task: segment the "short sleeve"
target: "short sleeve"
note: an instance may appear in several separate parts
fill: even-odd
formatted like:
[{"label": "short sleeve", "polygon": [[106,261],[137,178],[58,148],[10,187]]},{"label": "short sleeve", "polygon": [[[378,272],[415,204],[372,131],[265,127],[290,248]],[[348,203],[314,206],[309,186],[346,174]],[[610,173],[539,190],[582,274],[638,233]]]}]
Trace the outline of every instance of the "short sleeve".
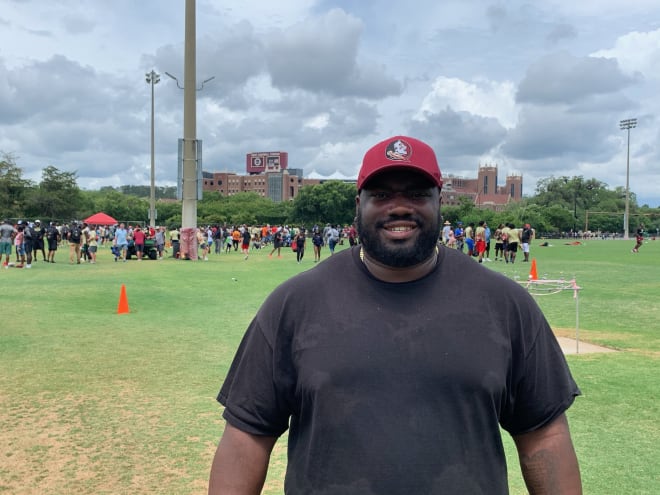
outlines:
[{"label": "short sleeve", "polygon": [[265,337],[256,317],[249,326],[238,349],[226,378],[216,399],[226,408],[222,416],[233,426],[250,434],[273,436],[279,436],[288,429],[289,413],[281,407],[274,381],[274,354],[272,346]]},{"label": "short sleeve", "polygon": [[581,393],[571,374],[562,350],[544,317],[540,314],[536,320],[538,331],[532,333],[535,337],[527,351],[523,353],[522,359],[514,372],[506,408],[500,419],[501,426],[513,435],[529,432],[547,425],[567,410]]}]

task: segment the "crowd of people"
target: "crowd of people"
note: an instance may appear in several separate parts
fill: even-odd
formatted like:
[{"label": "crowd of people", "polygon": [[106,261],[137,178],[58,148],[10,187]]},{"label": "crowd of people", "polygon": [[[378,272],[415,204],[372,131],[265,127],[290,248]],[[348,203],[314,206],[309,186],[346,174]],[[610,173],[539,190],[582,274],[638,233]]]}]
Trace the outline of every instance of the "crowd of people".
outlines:
[{"label": "crowd of people", "polygon": [[[42,225],[41,221],[37,219],[29,222],[20,220],[14,225],[7,218],[0,226],[0,256],[4,256],[3,267],[30,268],[41,259],[41,263],[56,263],[55,256],[58,250],[64,246],[68,247],[69,263],[74,264],[80,264],[84,261],[95,265],[98,246],[107,240],[107,235],[104,229],[84,222],[76,222],[60,225],[55,222],[50,222],[46,225]],[[15,257],[15,263],[12,259],[12,246]]]},{"label": "crowd of people", "polygon": [[[198,251],[196,259],[208,262],[210,252],[219,255],[240,252],[247,261],[251,251],[270,249],[268,256],[282,258],[282,249],[291,248],[296,254],[296,262],[302,262],[306,247],[311,243],[314,253],[314,262],[320,261],[323,246],[327,246],[331,255],[334,254],[336,246],[343,243],[346,238],[352,246],[357,242],[357,235],[354,226],[347,226],[333,225],[329,223],[322,227],[315,225],[309,229],[303,226],[275,225],[266,224],[261,226],[235,225],[209,225],[197,228],[195,234]],[[180,241],[180,233],[175,229],[168,234],[173,245]],[[174,256],[193,259],[188,253],[180,254],[177,247],[173,246]]]},{"label": "crowd of people", "polygon": [[[115,261],[126,260],[129,246],[140,261],[143,256],[146,239],[154,239],[158,257],[162,259],[165,245],[165,226],[157,229],[132,226],[126,229],[123,223],[115,226],[93,225],[78,221],[67,223],[49,222],[45,225],[38,219],[31,221],[18,220],[15,224],[6,218],[0,226],[0,257],[4,257],[2,264],[4,268],[16,267],[30,269],[34,263],[56,263],[56,254],[60,251],[68,252],[68,263],[78,265],[84,263],[97,264],[98,247],[111,245]],[[12,258],[12,252],[15,256],[15,262]]]},{"label": "crowd of people", "polygon": [[[308,229],[302,226],[274,225],[249,226],[245,225],[208,225],[198,227],[195,232],[197,256],[180,252],[181,233],[176,226],[167,230],[165,226],[149,227],[120,223],[114,226],[90,225],[84,222],[57,223],[48,221],[45,226],[37,219],[30,222],[19,220],[15,224],[6,219],[0,226],[0,258],[4,256],[3,267],[31,268],[35,262],[54,263],[58,250],[67,250],[69,264],[96,263],[99,247],[110,246],[115,261],[125,261],[134,254],[139,262],[146,257],[161,260],[171,247],[171,257],[208,261],[210,253],[227,254],[240,251],[246,261],[251,251],[270,249],[269,257],[282,257],[282,249],[291,248],[296,254],[296,261],[301,264],[307,247],[312,246],[315,263],[321,261],[323,247],[327,247],[331,256],[335,252],[336,246],[346,241],[352,246],[360,242],[355,225],[345,226],[327,224],[323,226],[315,225]],[[530,262],[530,245],[537,235],[529,223],[517,228],[513,223],[500,223],[494,230],[484,221],[467,223],[445,221],[439,236],[439,243],[475,258],[479,263],[495,261],[514,263],[520,259],[518,253],[522,253],[522,262]],[[635,235],[636,243],[631,252],[638,253],[644,238],[644,226],[640,225]]]},{"label": "crowd of people", "polygon": [[514,223],[500,223],[493,232],[485,221],[479,221],[477,225],[472,222],[464,227],[461,221],[456,221],[456,226],[452,226],[451,222],[445,221],[440,235],[441,242],[449,248],[453,248],[477,258],[479,263],[492,261],[490,257],[492,243],[494,239],[494,260],[509,263],[515,263],[519,250],[523,255],[523,262],[529,262],[531,242],[535,239],[535,231],[528,222],[518,229]]},{"label": "crowd of people", "polygon": [[84,222],[73,221],[68,223],[47,222],[44,226],[40,220],[28,221],[19,220],[15,223],[6,218],[0,225],[0,257],[4,268],[32,268],[34,262],[56,263],[57,252],[67,251],[69,264],[96,263],[98,247],[110,247],[115,262],[120,261],[124,262],[134,255],[139,262],[147,257],[161,260],[171,247],[172,257],[208,261],[209,253],[222,254],[240,251],[247,261],[251,251],[272,246],[271,257],[274,253],[281,258],[283,248],[292,248],[296,253],[297,262],[301,262],[304,256],[306,240],[308,236],[314,251],[314,261],[320,261],[322,247],[327,246],[333,255],[336,246],[348,237],[352,245],[356,238],[353,227],[333,226],[329,224],[322,228],[316,225],[309,229],[284,225],[275,226],[267,225],[259,226],[235,225],[231,226],[209,225],[196,228],[195,235],[196,256],[181,252],[182,238],[180,231],[175,225],[168,230],[164,226],[150,227],[120,223],[112,226],[90,225]]}]

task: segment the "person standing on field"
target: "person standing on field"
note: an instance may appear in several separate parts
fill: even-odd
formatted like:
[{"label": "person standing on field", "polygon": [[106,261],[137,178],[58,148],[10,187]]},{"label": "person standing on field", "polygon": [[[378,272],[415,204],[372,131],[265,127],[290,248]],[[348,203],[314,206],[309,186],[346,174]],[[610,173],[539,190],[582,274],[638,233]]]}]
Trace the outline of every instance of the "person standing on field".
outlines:
[{"label": "person standing on field", "polygon": [[16,229],[17,231],[14,237],[14,241],[17,260],[16,268],[23,268],[26,262],[26,256],[24,242],[24,238],[25,226],[20,221]]},{"label": "person standing on field", "polygon": [[[529,494],[581,494],[580,473],[565,414],[580,391],[572,378],[560,346],[532,296],[516,282],[479,265],[457,251],[438,245],[442,178],[432,147],[412,137],[396,136],[374,145],[365,155],[357,179],[356,226],[362,244],[343,250],[315,267],[287,280],[272,292],[252,319],[218,395],[226,422],[212,465],[208,492],[212,495],[261,494],[274,444],[288,429],[288,459],[284,484],[286,495],[365,495],[508,494],[508,479],[501,430],[512,435]],[[466,298],[479,301],[480,311],[464,312]]]},{"label": "person standing on field", "polygon": [[55,263],[54,257],[56,253],[58,248],[58,244],[61,238],[60,232],[54,222],[50,222],[50,224],[46,232],[46,238],[48,245],[48,251],[47,262]]},{"label": "person standing on field", "polygon": [[[123,262],[126,262],[127,251],[128,245],[128,233],[126,229],[124,223],[120,223],[118,228],[115,229],[114,241],[113,242],[116,247],[117,247]],[[116,262],[118,257],[115,257]]]},{"label": "person standing on field", "polygon": [[45,229],[41,226],[41,222],[38,219],[34,221],[33,232],[33,250],[34,262],[37,262],[38,253],[41,252],[43,261],[46,262],[47,260],[45,251],[44,242]]},{"label": "person standing on field", "polygon": [[475,230],[475,248],[478,258],[478,262],[482,263],[484,259],[484,254],[486,250],[486,231],[484,226],[485,222],[483,220],[478,222],[478,225]]},{"label": "person standing on field", "polygon": [[504,259],[507,264],[511,260],[509,249],[509,239],[511,232],[510,224],[505,223],[501,229],[501,233],[500,235],[502,242],[502,250]]},{"label": "person standing on field", "polygon": [[294,238],[294,242],[296,243],[296,255],[297,263],[301,263],[304,256],[306,239],[305,229],[301,228],[298,232]]},{"label": "person standing on field", "polygon": [[73,221],[71,225],[67,232],[67,238],[69,246],[69,254],[70,264],[80,264],[81,260],[82,231],[80,223]]},{"label": "person standing on field", "polygon": [[508,261],[511,263],[515,263],[515,261],[520,243],[520,230],[512,223],[508,224],[507,238],[507,242],[506,246],[508,257]]},{"label": "person standing on field", "polygon": [[444,245],[448,245],[449,243],[449,235],[450,231],[452,231],[451,223],[449,221],[445,221],[443,225],[441,238]]},{"label": "person standing on field", "polygon": [[521,245],[523,252],[524,257],[523,262],[529,262],[530,248],[531,243],[534,238],[534,232],[529,223],[526,223],[523,228],[520,235]]},{"label": "person standing on field", "polygon": [[166,236],[165,227],[161,226],[156,229],[155,240],[156,247],[157,251],[158,260],[163,260],[163,255],[165,248]]},{"label": "person standing on field", "polygon": [[467,227],[465,228],[464,233],[465,244],[467,247],[467,255],[471,257],[474,256],[475,252],[474,226],[474,223],[469,223]]},{"label": "person standing on field", "polygon": [[644,224],[640,224],[636,231],[636,243],[633,249],[632,250],[633,253],[637,253],[639,252],[639,248],[642,246],[644,238]]},{"label": "person standing on field", "polygon": [[279,229],[274,233],[273,238],[273,247],[272,252],[268,255],[271,259],[273,255],[277,250],[277,257],[281,259],[281,249],[283,241],[282,235],[282,231],[283,230]]},{"label": "person standing on field", "polygon": [[336,227],[331,225],[328,231],[327,236],[328,241],[327,242],[331,256],[335,253],[335,246],[339,243],[340,237],[339,231]]},{"label": "person standing on field", "polygon": [[244,259],[247,260],[249,256],[249,251],[251,239],[252,237],[249,229],[244,224],[243,229],[241,234],[242,238],[242,252],[245,256]]},{"label": "person standing on field", "polygon": [[133,232],[133,238],[134,246],[137,257],[137,261],[142,261],[144,254],[146,235],[144,230],[142,230],[140,226],[136,226]]},{"label": "person standing on field", "polygon": [[12,249],[13,239],[17,232],[16,228],[12,225],[9,219],[5,219],[3,223],[0,226],[0,258],[4,255],[4,260],[3,265],[6,269],[9,265]]},{"label": "person standing on field", "polygon": [[25,267],[29,269],[31,266],[33,258],[32,254],[33,250],[33,240],[35,235],[32,222],[24,222],[24,240],[23,244],[26,257],[26,262]]},{"label": "person standing on field", "polygon": [[321,233],[318,228],[315,228],[312,233],[312,242],[314,253],[314,262],[321,262],[321,253],[324,242],[323,237]]}]

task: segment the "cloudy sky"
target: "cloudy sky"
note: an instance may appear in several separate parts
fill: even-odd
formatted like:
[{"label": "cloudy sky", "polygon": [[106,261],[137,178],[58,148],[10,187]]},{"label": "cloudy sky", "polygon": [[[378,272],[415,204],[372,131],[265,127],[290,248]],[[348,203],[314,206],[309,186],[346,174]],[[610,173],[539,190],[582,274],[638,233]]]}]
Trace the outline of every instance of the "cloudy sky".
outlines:
[{"label": "cloudy sky", "polygon": [[[630,186],[641,204],[660,205],[660,3],[656,0],[548,0],[544,1],[412,0],[402,3],[385,0],[197,0],[197,82],[214,77],[197,95],[197,137],[203,140],[204,170],[245,172],[245,153],[260,151],[288,151],[290,167],[305,169],[305,174],[356,176],[361,158],[371,144],[398,133],[425,139],[437,150],[443,174],[476,178],[478,165],[498,165],[501,184],[508,173],[523,174],[525,194],[533,194],[538,178],[579,175],[604,181],[610,188],[625,187],[627,134],[618,127],[621,119],[638,118],[630,139]],[[76,173],[82,188],[150,183],[150,89],[143,74],[154,69],[162,75],[155,88],[156,184],[175,185],[177,141],[183,134],[183,93],[165,71],[183,79],[184,0],[0,0],[0,152],[13,154],[26,177],[38,181],[45,165]]]}]

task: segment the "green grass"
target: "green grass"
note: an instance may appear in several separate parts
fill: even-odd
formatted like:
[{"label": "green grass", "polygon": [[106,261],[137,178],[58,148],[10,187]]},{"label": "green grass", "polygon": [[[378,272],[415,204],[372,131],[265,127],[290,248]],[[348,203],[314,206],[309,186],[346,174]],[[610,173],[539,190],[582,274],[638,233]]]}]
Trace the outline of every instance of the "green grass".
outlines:
[{"label": "green grass", "polygon": [[[283,259],[268,259],[268,251],[253,253],[247,263],[239,253],[210,257],[210,262],[186,262],[173,260],[114,263],[108,249],[101,249],[98,265],[68,265],[68,253],[60,251],[56,265],[36,263],[31,270],[0,270],[3,292],[0,331],[0,493],[31,494],[204,493],[211,460],[224,423],[215,397],[245,328],[264,298],[276,285],[296,273],[313,267],[311,250],[299,266],[292,251],[283,249]],[[581,467],[586,493],[605,494],[660,494],[660,415],[659,394],[660,241],[649,241],[636,256],[630,253],[633,241],[592,241],[578,247],[551,240],[553,247],[532,247],[540,278],[575,278],[579,286],[580,338],[619,349],[618,353],[568,356],[568,361],[583,393],[568,413]],[[554,295],[536,297],[553,327],[568,337],[575,332],[575,302],[571,290]],[[264,494],[280,494],[286,461],[284,438],[276,446]],[[512,494],[525,493],[511,441],[506,439]],[[518,280],[527,280],[529,264],[517,264],[489,263],[485,265]],[[116,315],[121,285],[126,285],[130,314]]]}]

